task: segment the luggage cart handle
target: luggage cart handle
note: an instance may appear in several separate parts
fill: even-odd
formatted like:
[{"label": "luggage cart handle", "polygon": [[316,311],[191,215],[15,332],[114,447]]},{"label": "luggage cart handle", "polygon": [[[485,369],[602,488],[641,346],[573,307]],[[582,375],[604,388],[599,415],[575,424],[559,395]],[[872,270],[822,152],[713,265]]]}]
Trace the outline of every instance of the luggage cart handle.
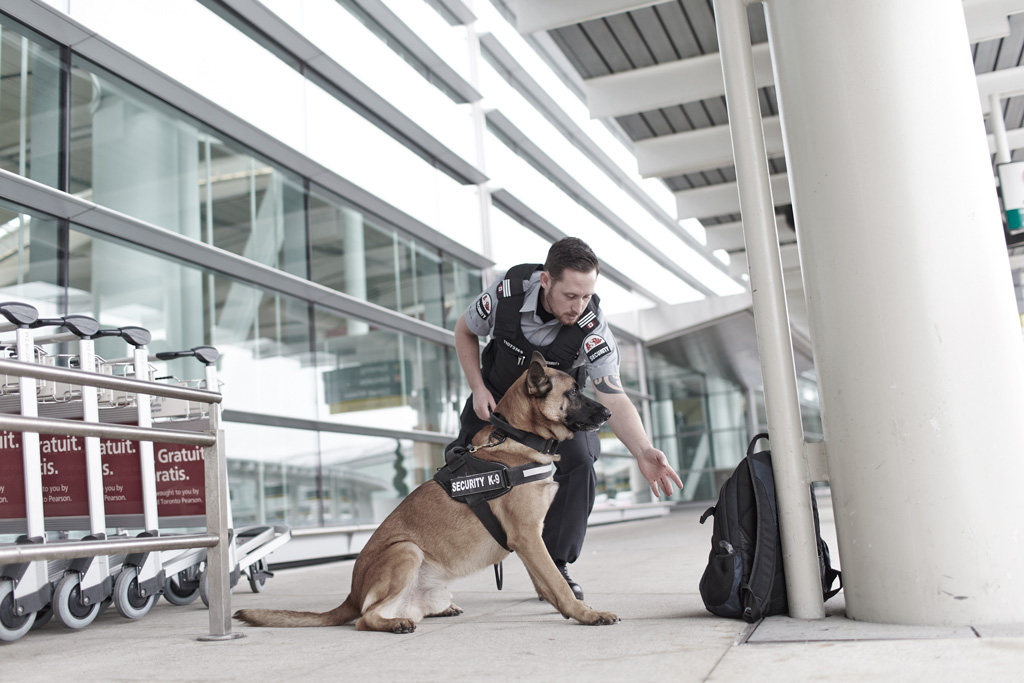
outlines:
[{"label": "luggage cart handle", "polygon": [[0,315],[2,315],[13,325],[17,327],[28,327],[34,324],[38,319],[38,312],[36,308],[28,304],[17,302],[5,302],[0,304]]},{"label": "luggage cart handle", "polygon": [[144,347],[150,343],[152,338],[150,332],[143,328],[135,326],[126,326],[121,328],[101,330],[95,333],[94,338],[109,337],[119,337],[132,346],[139,348]]},{"label": "luggage cart handle", "polygon": [[39,318],[27,326],[33,328],[37,328],[47,326],[65,327],[66,328],[81,339],[90,339],[94,338],[99,330],[99,323],[94,319],[88,316],[82,315],[70,315],[57,318]]},{"label": "luggage cart handle", "polygon": [[219,356],[219,352],[215,347],[209,346],[199,346],[183,351],[173,351],[159,352],[155,354],[158,359],[163,360],[171,360],[184,357],[195,357],[205,365],[211,365],[216,362]]}]

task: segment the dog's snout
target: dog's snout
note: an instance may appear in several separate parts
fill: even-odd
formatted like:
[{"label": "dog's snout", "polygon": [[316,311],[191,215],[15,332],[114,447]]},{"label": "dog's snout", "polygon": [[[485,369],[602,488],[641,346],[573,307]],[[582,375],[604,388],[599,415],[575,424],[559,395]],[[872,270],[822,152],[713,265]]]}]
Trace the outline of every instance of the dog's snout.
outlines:
[{"label": "dog's snout", "polygon": [[607,421],[612,416],[612,412],[606,407],[602,405],[599,414],[603,421]]}]

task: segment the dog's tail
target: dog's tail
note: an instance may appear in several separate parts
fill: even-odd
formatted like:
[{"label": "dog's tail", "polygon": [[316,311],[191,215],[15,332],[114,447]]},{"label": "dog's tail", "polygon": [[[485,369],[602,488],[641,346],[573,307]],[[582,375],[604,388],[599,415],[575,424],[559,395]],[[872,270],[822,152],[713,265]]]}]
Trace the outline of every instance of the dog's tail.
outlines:
[{"label": "dog's tail", "polygon": [[351,595],[338,607],[333,610],[322,613],[293,611],[288,610],[250,609],[235,611],[234,618],[252,626],[265,627],[310,627],[335,626],[347,623],[360,616],[361,612],[358,605],[351,601]]}]

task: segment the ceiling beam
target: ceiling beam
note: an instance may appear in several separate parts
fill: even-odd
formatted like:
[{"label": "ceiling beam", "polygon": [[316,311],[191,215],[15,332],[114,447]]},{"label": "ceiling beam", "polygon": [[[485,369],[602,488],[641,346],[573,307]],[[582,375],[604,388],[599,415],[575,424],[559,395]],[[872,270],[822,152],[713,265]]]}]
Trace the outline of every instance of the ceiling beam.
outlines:
[{"label": "ceiling beam", "polygon": [[666,2],[666,0],[588,0],[584,2],[575,2],[571,0],[514,0],[517,31],[524,35],[553,29],[607,16],[619,14],[649,6]]},{"label": "ceiling beam", "polygon": [[[584,85],[591,118],[618,117],[723,96],[724,90],[720,53],[713,53],[687,59],[679,60],[588,79]],[[1014,67],[981,74],[978,79],[983,111],[988,112],[988,93],[1001,93],[1005,97],[1024,93],[1024,67]],[[1024,0],[965,0],[969,33],[973,22],[988,22],[1001,15],[1005,30],[1004,36],[1010,34],[1006,15],[1024,11]],[[768,43],[760,43],[752,46],[756,86],[761,87],[773,85],[774,81]]]},{"label": "ceiling beam", "polygon": [[[741,212],[736,181],[676,192],[677,215],[680,220],[687,218],[708,218]],[[791,203],[787,174],[783,173],[770,176],[770,184],[774,206],[782,206]]]},{"label": "ceiling beam", "polygon": [[[592,118],[617,117],[684,103],[725,96],[720,53],[712,53],[695,57],[598,77],[585,81],[587,104]],[[768,43],[760,43],[752,47],[756,86],[761,87],[774,83]]]},{"label": "ceiling beam", "polygon": [[1011,33],[1007,16],[1024,11],[1024,0],[963,0],[963,5],[970,43],[974,43],[1004,37]]},{"label": "ceiling beam", "polygon": [[[741,221],[704,226],[706,231],[706,245],[708,249],[713,250],[721,249],[731,253],[745,250],[745,241]],[[780,244],[788,244],[796,241],[796,232],[785,221],[776,220],[777,228]]]},{"label": "ceiling beam", "polygon": [[[658,177],[667,177],[733,166],[733,153],[728,123],[685,132],[649,138],[635,142],[634,149],[640,175],[645,178]],[[778,115],[762,119],[768,158],[778,157],[784,154],[781,126]]]}]

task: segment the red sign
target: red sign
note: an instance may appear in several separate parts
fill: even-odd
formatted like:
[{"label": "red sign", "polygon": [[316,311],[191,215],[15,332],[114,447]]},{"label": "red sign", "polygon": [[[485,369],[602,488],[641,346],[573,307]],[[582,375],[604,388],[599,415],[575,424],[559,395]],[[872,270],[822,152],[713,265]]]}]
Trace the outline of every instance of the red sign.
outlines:
[{"label": "red sign", "polygon": [[161,516],[205,515],[205,460],[203,447],[177,444],[154,443],[154,451],[156,470],[158,510]]},{"label": "red sign", "polygon": [[[44,515],[48,518],[89,515],[84,437],[40,435],[40,456]],[[154,451],[158,512],[162,516],[205,515],[205,461],[203,447],[161,443],[153,443]],[[143,513],[141,470],[138,442],[125,439],[101,439],[100,443],[103,472],[105,514],[139,514]],[[0,431],[0,519],[22,519],[26,516],[21,432]]]},{"label": "red sign", "polygon": [[22,519],[26,517],[24,489],[24,472],[22,454],[21,436],[19,432],[0,431],[0,519]]}]

